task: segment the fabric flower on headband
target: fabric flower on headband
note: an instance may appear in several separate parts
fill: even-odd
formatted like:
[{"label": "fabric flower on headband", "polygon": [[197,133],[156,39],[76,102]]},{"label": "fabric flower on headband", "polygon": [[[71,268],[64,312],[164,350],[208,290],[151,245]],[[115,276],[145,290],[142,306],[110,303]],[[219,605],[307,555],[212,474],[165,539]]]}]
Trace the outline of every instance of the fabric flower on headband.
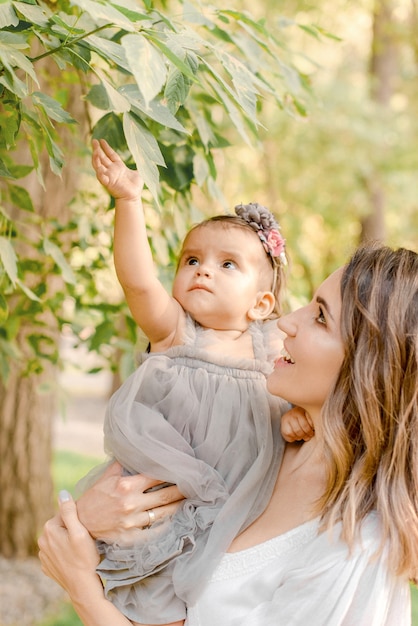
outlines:
[{"label": "fabric flower on headband", "polygon": [[235,213],[249,224],[258,235],[266,251],[271,257],[274,263],[280,262],[285,266],[287,263],[285,252],[285,241],[280,232],[280,228],[272,213],[265,207],[256,203],[250,203],[248,204],[240,204],[235,207]]}]

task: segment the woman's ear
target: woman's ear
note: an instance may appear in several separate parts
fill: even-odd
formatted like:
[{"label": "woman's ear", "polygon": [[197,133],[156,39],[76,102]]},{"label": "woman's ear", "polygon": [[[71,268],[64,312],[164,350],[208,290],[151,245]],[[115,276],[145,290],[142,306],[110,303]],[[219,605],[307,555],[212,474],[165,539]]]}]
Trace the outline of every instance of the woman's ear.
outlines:
[{"label": "woman's ear", "polygon": [[275,305],[275,295],[271,292],[259,292],[257,295],[257,299],[255,305],[247,313],[248,318],[253,321],[258,320],[263,320],[267,318],[273,310]]}]

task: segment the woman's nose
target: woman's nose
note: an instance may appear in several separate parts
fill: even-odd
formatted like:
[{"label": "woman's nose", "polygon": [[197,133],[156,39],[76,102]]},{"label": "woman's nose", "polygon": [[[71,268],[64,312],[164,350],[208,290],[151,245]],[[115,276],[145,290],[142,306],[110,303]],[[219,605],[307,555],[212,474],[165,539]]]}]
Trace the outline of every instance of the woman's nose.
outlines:
[{"label": "woman's nose", "polygon": [[295,336],[297,329],[296,318],[294,312],[289,314],[285,315],[278,319],[277,324],[278,328],[283,332],[289,336]]}]

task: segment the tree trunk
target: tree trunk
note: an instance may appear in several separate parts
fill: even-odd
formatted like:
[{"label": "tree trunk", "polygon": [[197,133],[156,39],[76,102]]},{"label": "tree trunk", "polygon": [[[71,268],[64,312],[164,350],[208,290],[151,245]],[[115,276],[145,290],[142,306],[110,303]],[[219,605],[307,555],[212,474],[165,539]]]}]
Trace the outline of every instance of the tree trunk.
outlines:
[{"label": "tree trunk", "polygon": [[6,389],[1,385],[0,417],[1,421],[0,438],[0,453],[1,457],[0,472],[0,519],[1,537],[0,542],[1,554],[6,557],[24,557],[35,554],[37,550],[36,539],[38,530],[49,516],[53,515],[52,496],[52,481],[50,473],[51,459],[51,418],[54,409],[51,394],[43,395],[39,393],[39,385],[52,378],[53,372],[50,367],[39,376],[21,377],[18,368],[13,368]]},{"label": "tree trunk", "polygon": [[[19,365],[13,365],[6,385],[0,383],[0,554],[6,557],[25,557],[37,553],[37,537],[43,524],[53,513],[53,488],[51,474],[51,444],[52,420],[55,408],[55,396],[53,391],[47,393],[40,388],[46,384],[54,391],[57,371],[52,363],[46,360],[44,372],[23,376]],[[79,123],[74,129],[74,135],[70,135],[67,128],[60,132],[60,146],[64,153],[65,163],[62,178],[55,176],[49,168],[49,156],[45,154],[41,165],[45,186],[43,190],[33,173],[18,184],[27,188],[34,204],[37,215],[41,216],[45,225],[54,218],[63,224],[69,221],[71,213],[69,204],[77,189],[77,174],[80,168],[80,158],[77,154],[76,141],[85,143],[87,120],[85,105],[81,99],[80,80],[71,85],[66,105],[67,110]],[[39,89],[45,93],[52,93],[49,85],[60,80],[61,71],[50,60],[44,59],[45,83]],[[34,326],[34,321],[29,318],[23,320],[17,339],[17,343],[24,357],[27,352],[27,338]],[[41,315],[45,326],[45,332],[58,346],[59,338],[58,322],[45,310]],[[58,289],[63,289],[61,277],[54,274],[45,277],[46,293],[50,298]],[[29,162],[26,156],[28,148],[26,144],[21,151],[21,163]],[[69,248],[69,240],[65,245],[64,254]]]},{"label": "tree trunk", "polygon": [[[392,0],[375,0],[373,20],[373,30],[370,68],[371,96],[382,112],[388,109],[393,91],[393,84],[396,66],[396,51],[393,16],[395,6]],[[370,200],[371,212],[362,222],[361,240],[384,240],[386,232],[384,217],[385,200],[383,187],[377,173],[372,174],[367,182]]]}]

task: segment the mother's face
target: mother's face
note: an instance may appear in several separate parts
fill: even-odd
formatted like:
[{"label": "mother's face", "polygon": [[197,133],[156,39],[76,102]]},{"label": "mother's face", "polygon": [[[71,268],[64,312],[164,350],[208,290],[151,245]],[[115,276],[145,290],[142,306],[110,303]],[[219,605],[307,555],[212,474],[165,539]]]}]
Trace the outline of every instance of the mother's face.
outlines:
[{"label": "mother's face", "polygon": [[269,391],[308,411],[313,417],[320,412],[340,369],[345,351],[340,332],[341,304],[340,286],[342,273],[340,268],[324,281],[315,294],[313,300],[306,306],[278,320],[278,326],[287,336],[284,342],[283,357],[276,361],[273,373],[268,377],[267,386]]}]

